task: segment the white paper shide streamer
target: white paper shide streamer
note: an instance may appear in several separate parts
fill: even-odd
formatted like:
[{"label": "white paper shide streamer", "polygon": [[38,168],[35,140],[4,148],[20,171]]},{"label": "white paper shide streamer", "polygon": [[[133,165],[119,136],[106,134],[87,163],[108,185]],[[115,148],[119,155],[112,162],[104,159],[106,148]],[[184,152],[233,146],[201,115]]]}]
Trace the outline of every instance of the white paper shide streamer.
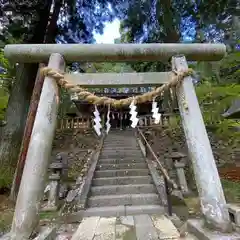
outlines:
[{"label": "white paper shide streamer", "polygon": [[101,134],[101,127],[102,129],[101,122],[101,118],[98,110],[96,104],[95,107],[95,111],[93,113],[95,117],[94,120],[95,125],[94,123],[94,129],[98,136],[102,135]]},{"label": "white paper shide streamer", "polygon": [[110,104],[108,107],[107,117],[106,126],[106,133],[108,134],[109,131],[111,127],[110,120]]},{"label": "white paper shide streamer", "polygon": [[133,100],[130,105],[129,108],[130,108],[130,112],[129,112],[131,116],[130,120],[132,121],[131,127],[134,128],[137,126],[139,119],[138,117],[137,119],[137,114],[138,114],[136,110],[137,108],[135,104],[135,101]]},{"label": "white paper shide streamer", "polygon": [[157,106],[157,101],[156,103],[155,99],[153,99],[152,106],[152,111],[150,111],[154,114],[152,116],[154,120],[154,123],[157,124],[159,123],[161,118],[161,114],[159,112],[158,114],[159,108]]}]

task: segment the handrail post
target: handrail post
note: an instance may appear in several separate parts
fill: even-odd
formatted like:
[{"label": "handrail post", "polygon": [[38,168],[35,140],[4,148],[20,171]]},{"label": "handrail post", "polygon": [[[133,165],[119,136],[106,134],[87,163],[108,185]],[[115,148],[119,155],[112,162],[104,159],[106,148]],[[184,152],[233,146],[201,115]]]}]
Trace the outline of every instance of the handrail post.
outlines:
[{"label": "handrail post", "polygon": [[169,178],[168,174],[162,165],[153,151],[151,147],[147,141],[147,140],[139,128],[137,128],[137,133],[141,139],[146,150],[146,158],[147,156],[147,148],[149,151],[155,159],[155,160],[158,164],[163,175],[164,184],[165,188],[167,204],[168,215],[171,216],[172,216],[173,213],[172,208],[171,196],[171,192],[170,188],[177,188],[177,187],[176,183]]},{"label": "handrail post", "polygon": [[171,196],[170,196],[171,194],[168,181],[167,181],[166,177],[164,177],[164,181],[166,193],[167,201],[168,215],[171,216],[172,216],[172,207]]}]

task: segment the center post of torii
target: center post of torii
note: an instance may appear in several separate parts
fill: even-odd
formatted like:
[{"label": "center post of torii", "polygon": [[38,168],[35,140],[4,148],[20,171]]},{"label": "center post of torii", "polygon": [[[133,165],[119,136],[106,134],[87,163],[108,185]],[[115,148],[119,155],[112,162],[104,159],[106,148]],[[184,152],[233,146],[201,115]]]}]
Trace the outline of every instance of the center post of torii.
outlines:
[{"label": "center post of torii", "polygon": [[[107,74],[101,80],[81,78],[85,74],[66,74],[64,77],[69,83],[60,84],[54,76],[46,75],[35,121],[27,154],[26,161],[16,205],[14,218],[11,231],[13,238],[19,240],[28,238],[38,223],[38,214],[46,176],[56,124],[59,102],[59,96],[58,85],[65,86],[71,91],[82,91],[76,90],[75,85],[80,85],[83,87],[152,86],[158,86],[165,83],[169,88],[173,87],[169,83],[175,74],[170,72],[164,73],[155,73],[151,75],[148,73],[138,73],[133,76],[126,74],[115,74],[115,78]],[[172,70],[178,72],[184,72],[188,71],[187,60],[212,61],[220,60],[224,57],[226,50],[225,45],[221,44],[111,44],[105,45],[69,44],[24,45],[7,45],[4,51],[5,55],[9,60],[21,63],[27,63],[31,62],[40,63],[49,60],[48,67],[58,72],[64,72],[66,63],[81,61],[104,62],[112,61],[116,62],[139,61],[156,61],[172,59]],[[193,167],[201,204],[202,212],[207,224],[206,225],[222,232],[231,231],[231,227],[229,215],[223,191],[207,133],[198,102],[191,76],[184,77],[175,87],[181,117],[189,152]]]}]

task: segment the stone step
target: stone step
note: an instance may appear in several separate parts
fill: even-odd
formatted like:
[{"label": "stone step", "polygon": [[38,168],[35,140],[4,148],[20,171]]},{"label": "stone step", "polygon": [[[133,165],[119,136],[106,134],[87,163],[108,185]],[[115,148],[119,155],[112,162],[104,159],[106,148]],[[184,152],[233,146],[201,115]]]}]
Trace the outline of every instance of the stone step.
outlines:
[{"label": "stone step", "polygon": [[120,141],[121,140],[118,140],[112,139],[108,141],[104,141],[104,148],[105,146],[109,147],[109,145],[114,146],[118,146],[118,145],[131,147],[136,146],[134,147],[139,147],[139,146],[136,140],[135,139],[132,141],[127,140],[127,137],[125,137],[125,138]]},{"label": "stone step", "polygon": [[141,150],[137,148],[133,148],[128,150],[124,149],[123,148],[119,150],[119,148],[117,147],[114,148],[113,146],[112,148],[108,150],[102,149],[101,155],[106,154],[120,154],[118,153],[126,155],[138,154],[141,155]]},{"label": "stone step", "polygon": [[147,169],[120,169],[116,170],[101,170],[95,171],[95,178],[111,177],[134,176],[145,176],[149,175],[149,170]]},{"label": "stone step", "polygon": [[129,158],[120,159],[114,158],[100,158],[98,162],[98,164],[130,164],[134,163],[135,164],[140,163],[144,163],[144,164],[146,163],[144,159],[145,158],[136,158],[136,159],[131,157]]},{"label": "stone step", "polygon": [[116,206],[98,207],[88,208],[85,210],[81,210],[77,212],[69,213],[62,217],[62,220],[65,222],[72,223],[81,222],[83,217],[90,217],[94,216],[105,217],[111,217],[130,216],[146,214],[164,214],[165,210],[163,206],[157,205],[143,205],[129,206],[119,205],[121,206]]},{"label": "stone step", "polygon": [[146,194],[131,194],[113,195],[93,196],[88,199],[88,206],[91,207],[104,207],[109,206],[128,205],[155,205],[160,204],[159,196],[155,193],[150,193]]},{"label": "stone step", "polygon": [[104,149],[102,150],[101,155],[108,154],[119,154],[124,153],[126,155],[131,154],[129,155],[136,154],[142,155],[141,154],[141,153],[140,149],[122,149],[118,150],[120,149],[118,148],[114,149],[110,149],[108,150]]},{"label": "stone step", "polygon": [[136,139],[133,139],[127,136],[122,137],[124,138],[115,138],[107,139],[104,141],[104,145],[106,143],[114,144],[115,143],[129,143],[133,145],[137,145],[137,143]]},{"label": "stone step", "polygon": [[[98,207],[88,208],[84,211],[83,216],[84,217],[97,216],[106,217],[117,216],[115,217],[122,216],[132,215],[151,214],[163,214],[165,211],[163,206],[157,205],[143,205],[129,206],[119,205],[121,206],[116,206]],[[77,214],[75,214],[76,216],[77,219]]]},{"label": "stone step", "polygon": [[91,196],[104,195],[122,194],[126,194],[130,193],[132,194],[145,193],[156,193],[156,189],[154,185],[152,184],[138,184],[134,185],[112,185],[102,186],[92,187],[91,190]]},{"label": "stone step", "polygon": [[154,240],[158,240],[175,239],[175,240],[180,239],[180,234],[170,219],[166,216],[162,215],[157,215],[151,216],[148,214],[144,214],[146,215],[138,215],[133,217],[134,219],[135,226],[136,230],[136,239],[141,240],[150,239]]},{"label": "stone step", "polygon": [[144,214],[164,214],[165,210],[163,206],[157,205],[145,205],[129,206],[119,205],[121,206],[100,207],[88,208],[85,210],[81,210],[77,212],[70,213],[63,217],[64,222],[72,223],[81,222],[83,217],[90,217],[94,216],[105,217],[113,217],[128,216],[132,216]]},{"label": "stone step", "polygon": [[139,145],[135,144],[127,143],[128,142],[125,142],[121,143],[105,143],[103,147],[104,150],[106,146],[106,148],[107,150],[112,149],[119,149],[117,148],[124,149],[126,148],[131,149],[139,149]]},{"label": "stone step", "polygon": [[[106,164],[105,165],[105,161],[100,161],[102,162],[99,162],[96,168],[96,170],[104,170],[121,169],[147,169],[147,164],[144,162],[134,162],[115,164],[115,162],[111,161],[110,161]],[[121,162],[123,162],[122,160]]]},{"label": "stone step", "polygon": [[[125,144],[125,146],[121,146],[120,148],[120,146],[116,146],[116,149],[121,151],[125,150],[129,151],[130,150],[134,150],[138,149],[139,151],[139,146],[130,146]],[[105,146],[104,146],[103,150],[112,150],[113,148],[114,147],[110,147],[107,145]]]},{"label": "stone step", "polygon": [[117,143],[119,144],[108,144],[103,147],[103,150],[119,150],[117,149],[124,150],[124,149],[131,150],[138,150],[140,149],[138,145],[133,145],[125,143],[121,144]]},{"label": "stone step", "polygon": [[121,145],[117,144],[119,145],[111,145],[113,146],[107,145],[107,148],[103,147],[103,149],[101,150],[106,151],[125,151],[125,150],[129,152],[130,151],[140,151],[140,148],[137,146],[126,145],[126,144]]},{"label": "stone step", "polygon": [[128,156],[122,157],[122,156],[104,157],[100,156],[99,158],[99,162],[101,160],[107,160],[109,159],[117,161],[126,160],[133,161],[137,161],[135,162],[140,161],[144,161],[145,163],[145,160],[143,156],[139,157],[141,156],[136,157],[134,156]]},{"label": "stone step", "polygon": [[129,159],[129,157],[136,158],[143,158],[142,154],[138,151],[139,152],[126,152],[124,150],[122,151],[105,152],[102,152],[100,156],[102,158],[124,158],[128,157]]},{"label": "stone step", "polygon": [[116,177],[98,178],[94,178],[92,181],[92,185],[95,186],[112,185],[120,185],[137,184],[148,184],[152,183],[152,178],[149,176],[130,176],[126,177]]},{"label": "stone step", "polygon": [[140,152],[135,154],[133,153],[134,154],[130,153],[118,152],[119,153],[105,154],[101,154],[100,156],[101,160],[103,158],[116,158],[120,159],[129,158],[143,158],[142,154]]}]

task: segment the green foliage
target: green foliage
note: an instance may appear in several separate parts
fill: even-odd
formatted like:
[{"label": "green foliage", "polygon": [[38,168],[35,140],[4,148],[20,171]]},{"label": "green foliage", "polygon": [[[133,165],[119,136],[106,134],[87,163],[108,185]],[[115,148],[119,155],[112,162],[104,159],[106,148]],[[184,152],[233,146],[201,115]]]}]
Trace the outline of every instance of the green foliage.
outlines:
[{"label": "green foliage", "polygon": [[7,167],[1,167],[0,170],[0,189],[5,189],[3,188],[10,189],[11,187],[12,181],[14,173],[14,169],[6,166]]},{"label": "green foliage", "polygon": [[[233,128],[239,126],[239,121],[224,118],[222,115],[231,105],[233,101],[239,98],[240,88],[240,73],[239,69],[240,63],[240,52],[234,52],[227,55],[222,61],[216,62],[199,62],[190,64],[189,67],[193,68],[197,72],[200,77],[200,84],[196,87],[196,91],[200,105],[204,120],[206,126],[210,128],[218,137],[229,142],[229,143],[234,145],[239,143],[240,136],[240,132],[238,132]],[[173,123],[173,129],[177,129],[176,124]]]},{"label": "green foliage", "polygon": [[0,121],[3,120],[4,120],[5,111],[7,106],[8,100],[8,95],[4,89],[2,88],[0,88]]},{"label": "green foliage", "polygon": [[0,51],[0,66],[1,70],[0,75],[0,121],[4,119],[5,109],[6,111],[9,96],[9,92],[13,83],[14,79],[15,69],[4,56],[2,49]]},{"label": "green foliage", "polygon": [[234,52],[230,54],[222,60],[220,68],[220,75],[224,82],[226,83],[230,82],[231,83],[235,83],[233,82],[240,84],[240,52]]},{"label": "green foliage", "polygon": [[221,180],[223,188],[226,198],[227,202],[235,203],[239,203],[240,199],[240,184],[239,182],[235,182],[223,179]]},{"label": "green foliage", "polygon": [[85,72],[88,73],[92,73],[96,72],[103,73],[113,72],[117,73],[124,72],[131,72],[133,71],[130,66],[124,63],[114,63],[107,62],[103,63],[91,63],[85,68]]},{"label": "green foliage", "polygon": [[239,97],[240,88],[240,84],[222,85],[214,85],[208,82],[206,82],[196,88],[197,94],[203,115],[206,126],[213,126],[219,136],[228,138],[231,137],[237,137],[240,133],[238,132],[231,131],[231,127],[237,126],[238,123],[234,120],[226,119],[221,116],[230,106],[233,100]]},{"label": "green foliage", "polygon": [[211,126],[212,130],[215,129],[217,134],[221,137],[236,141],[240,134],[240,132],[232,131],[233,127],[239,126],[239,123],[237,121],[223,118],[222,114],[229,108],[233,101],[239,98],[240,86],[240,73],[239,69],[240,65],[240,52],[232,52],[225,57],[222,61],[216,62],[199,62],[191,65],[192,68],[199,74],[201,79],[200,84],[196,87],[197,94],[202,111],[205,123],[207,126]]}]

